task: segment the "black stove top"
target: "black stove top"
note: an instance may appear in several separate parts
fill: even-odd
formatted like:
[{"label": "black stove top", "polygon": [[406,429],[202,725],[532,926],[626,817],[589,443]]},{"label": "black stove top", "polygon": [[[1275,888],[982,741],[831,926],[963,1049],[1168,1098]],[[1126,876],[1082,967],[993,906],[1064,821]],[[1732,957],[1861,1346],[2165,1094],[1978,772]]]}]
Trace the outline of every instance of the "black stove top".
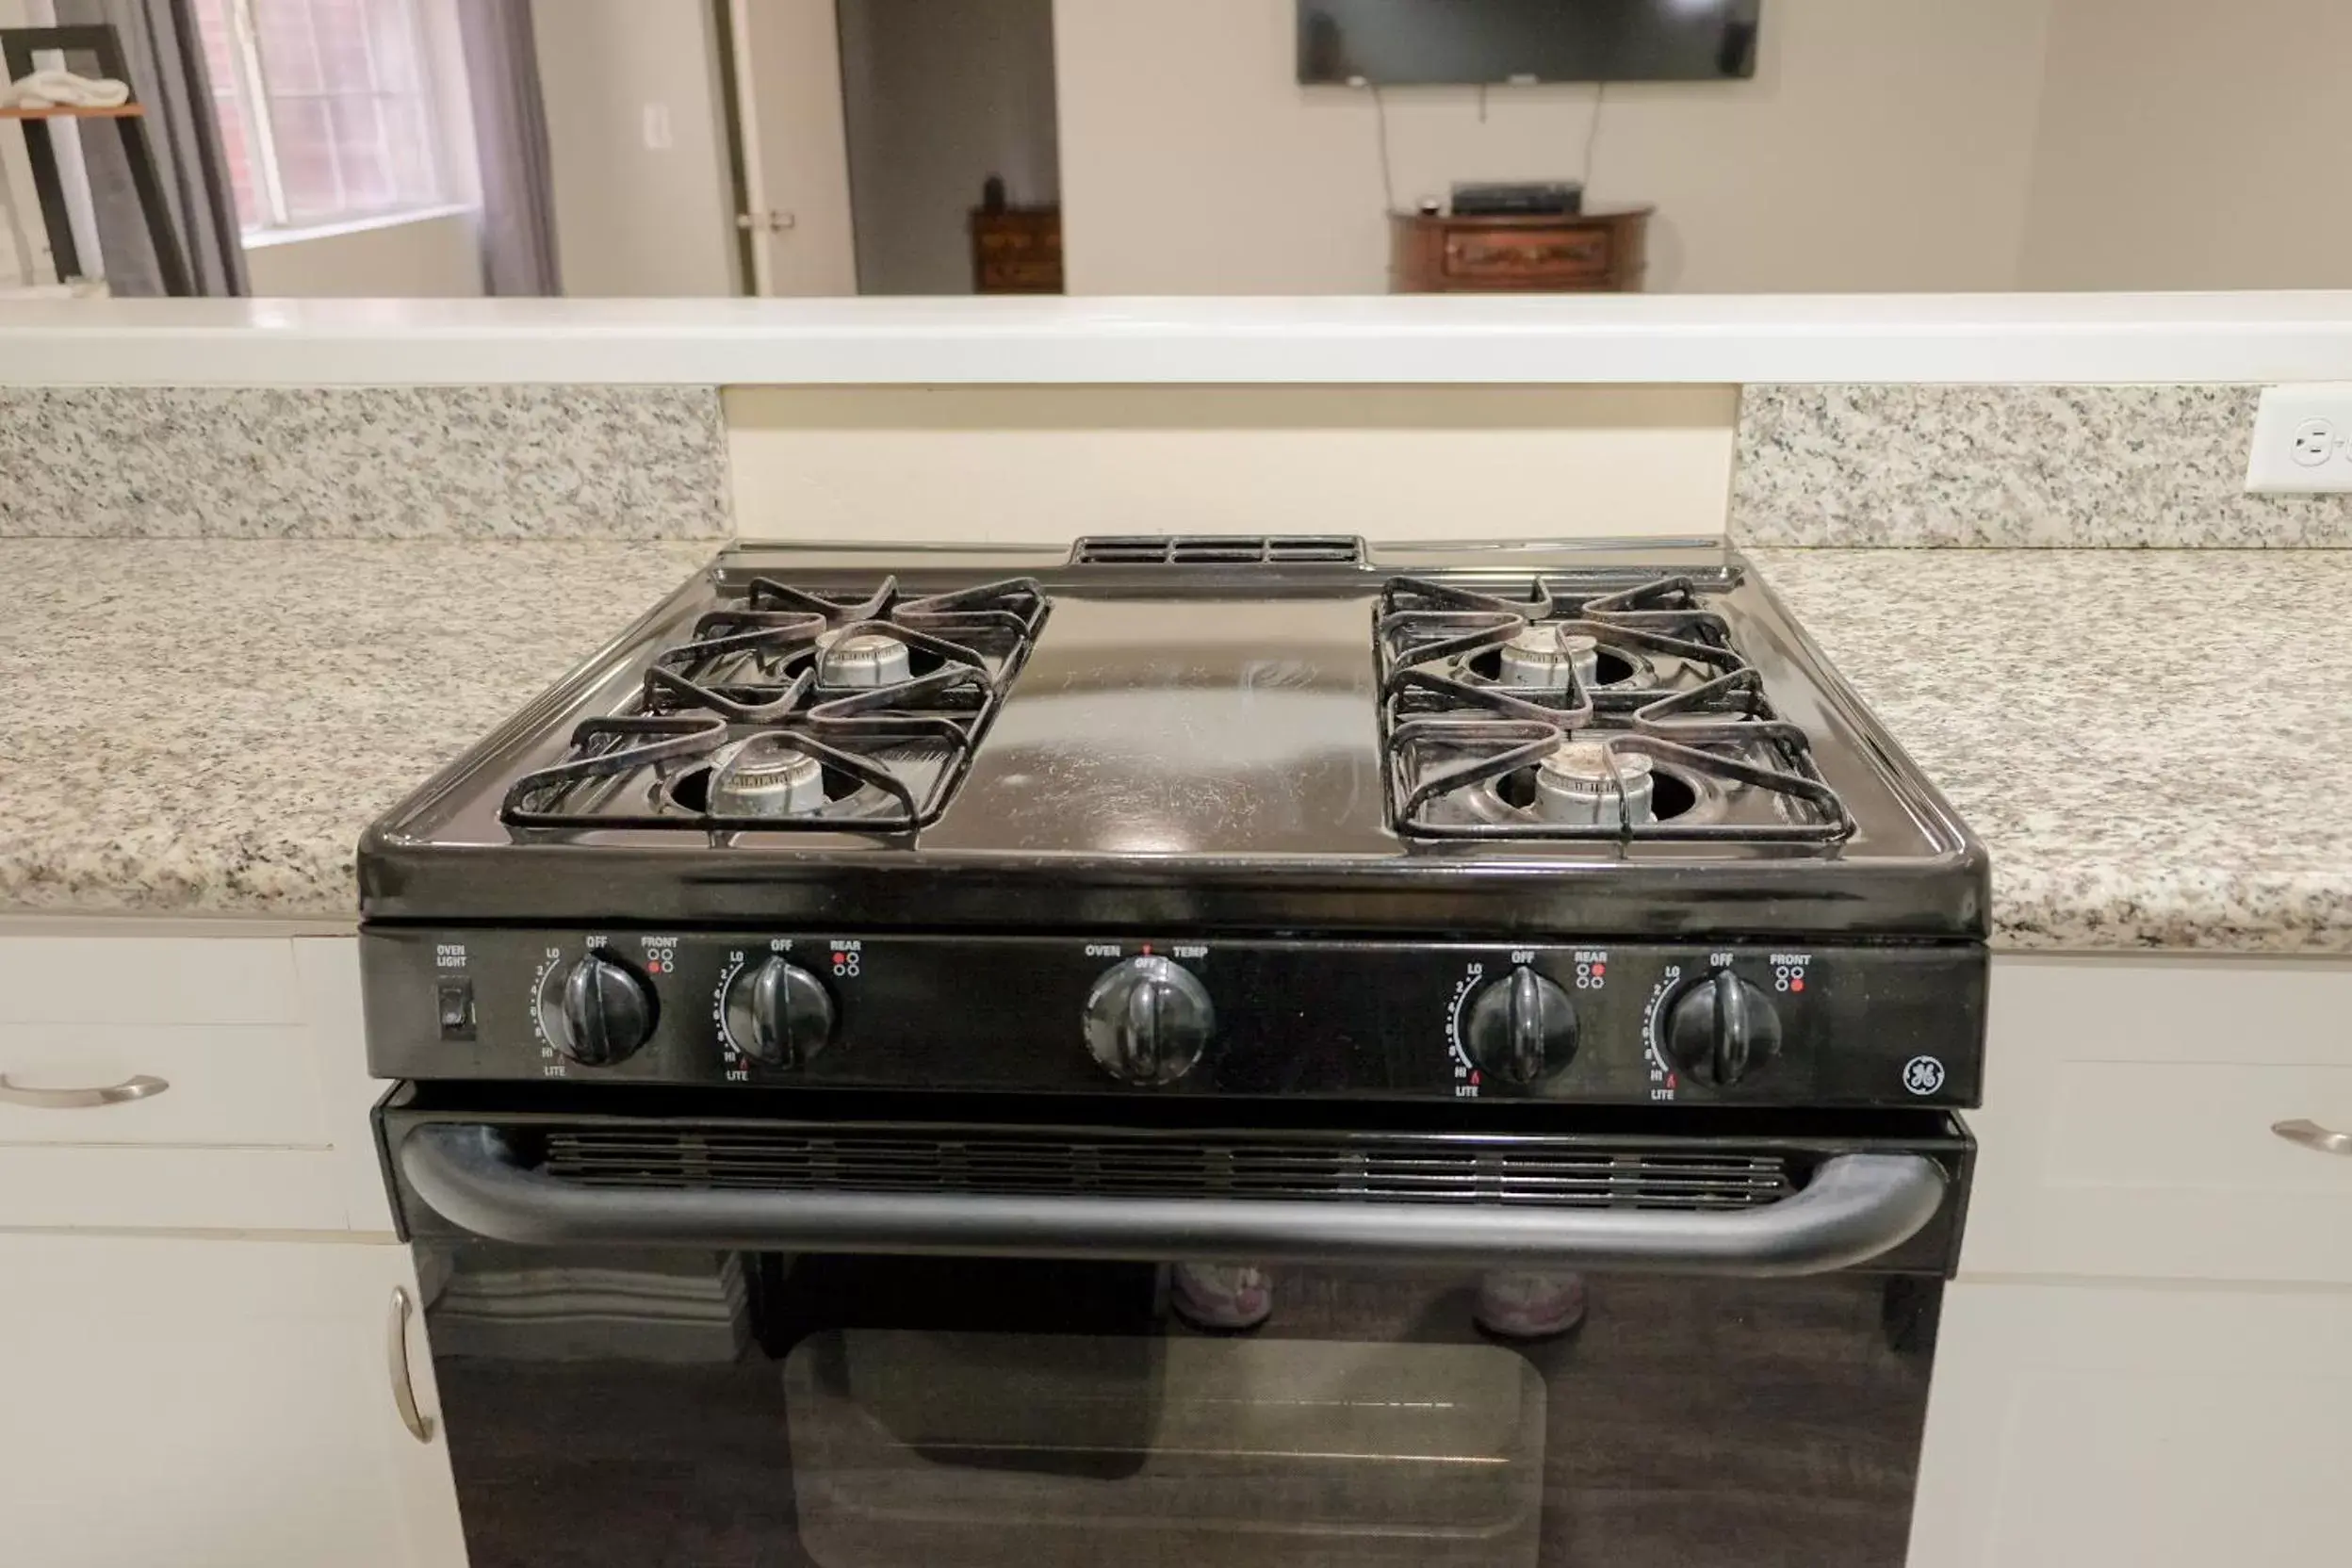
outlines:
[{"label": "black stove top", "polygon": [[739,547],[368,832],[361,852],[363,909],[370,920],[629,918],[662,924],[829,918],[847,907],[883,925],[1233,926],[1264,930],[1821,934],[1982,939],[1987,919],[1983,853],[1743,564],[1718,545],[1364,547],[1315,538],[1087,541],[1073,551]]},{"label": "black stove top", "polygon": [[383,1077],[871,1091],[1407,1101],[1443,1118],[1478,1100],[1827,1107],[1969,1104],[1977,1093],[1985,989],[1984,855],[1741,562],[1719,546],[1385,547],[1318,538],[1085,541],[1074,550],[735,549],[368,832],[361,850],[370,1062]]}]

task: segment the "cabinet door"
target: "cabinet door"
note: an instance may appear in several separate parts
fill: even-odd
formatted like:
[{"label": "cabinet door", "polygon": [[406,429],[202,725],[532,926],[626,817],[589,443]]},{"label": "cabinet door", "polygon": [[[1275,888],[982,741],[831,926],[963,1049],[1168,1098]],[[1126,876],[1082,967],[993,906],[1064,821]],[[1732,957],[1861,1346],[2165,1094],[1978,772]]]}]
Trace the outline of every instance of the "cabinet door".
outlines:
[{"label": "cabinet door", "polygon": [[2002,955],[1994,960],[1984,1107],[1967,1118],[1981,1143],[1962,1260],[1963,1276],[2097,1276],[2352,1284],[2352,1160],[2305,1148],[2274,1134],[2274,1123],[2299,1120],[2352,1130],[2352,1061],[2341,1021],[2352,1011],[2352,963],[2241,957],[2048,958]]},{"label": "cabinet door", "polygon": [[2113,1563],[2140,1568],[2262,1568],[2343,1560],[2352,1476],[2344,1413],[2352,1408],[2352,1291],[1959,1282],[1945,1295],[1909,1559],[1912,1568],[2064,1568]]},{"label": "cabinet door", "polygon": [[[408,1250],[393,1244],[252,1241],[23,1233],[0,1236],[0,1561],[68,1568],[142,1563],[186,1568],[453,1568],[465,1561],[449,1465],[436,1423],[429,1444],[413,1439],[395,1406],[388,1339],[395,1288],[416,1291]],[[412,1365],[421,1412],[435,1411],[422,1331],[411,1325]]]}]

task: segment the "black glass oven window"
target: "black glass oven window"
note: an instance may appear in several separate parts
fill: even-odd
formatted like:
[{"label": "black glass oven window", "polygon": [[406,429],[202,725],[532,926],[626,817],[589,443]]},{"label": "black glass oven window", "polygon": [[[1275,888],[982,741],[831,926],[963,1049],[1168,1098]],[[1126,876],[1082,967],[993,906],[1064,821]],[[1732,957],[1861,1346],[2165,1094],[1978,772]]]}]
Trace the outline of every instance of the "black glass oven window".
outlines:
[{"label": "black glass oven window", "polygon": [[1169,1311],[1168,1271],[1146,1265],[532,1250],[471,1244],[423,1257],[435,1369],[474,1568],[812,1564],[829,1568],[1041,1568],[1109,1562],[1214,1568],[1281,1564],[1574,1568],[1895,1568],[1903,1559],[1937,1294],[1935,1281],[1853,1275],[1763,1282],[1608,1275],[1586,1281],[1582,1322],[1534,1344],[1488,1335],[1474,1321],[1475,1277],[1387,1271],[1274,1270],[1272,1315],[1249,1332],[1203,1332]]}]

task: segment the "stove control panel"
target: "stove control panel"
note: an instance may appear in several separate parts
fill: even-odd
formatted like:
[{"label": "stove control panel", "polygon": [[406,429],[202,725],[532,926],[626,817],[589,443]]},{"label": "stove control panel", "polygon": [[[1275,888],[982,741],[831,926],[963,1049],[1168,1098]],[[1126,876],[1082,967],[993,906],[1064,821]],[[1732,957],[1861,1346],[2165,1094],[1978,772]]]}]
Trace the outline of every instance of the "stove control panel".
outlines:
[{"label": "stove control panel", "polygon": [[379,1078],[827,1086],[941,1090],[1847,1106],[1972,1106],[1979,1098],[1988,962],[1981,946],[1922,943],[1774,950],[1733,944],[1616,943],[1511,944],[1121,938],[369,927],[362,934],[370,1067]]}]

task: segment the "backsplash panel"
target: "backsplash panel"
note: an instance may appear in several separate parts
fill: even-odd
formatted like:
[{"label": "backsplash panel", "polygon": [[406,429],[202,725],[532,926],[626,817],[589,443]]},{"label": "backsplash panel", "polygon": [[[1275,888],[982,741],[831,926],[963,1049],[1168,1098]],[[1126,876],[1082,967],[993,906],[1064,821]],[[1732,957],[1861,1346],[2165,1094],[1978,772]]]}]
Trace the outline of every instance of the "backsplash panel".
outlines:
[{"label": "backsplash panel", "polygon": [[731,532],[725,436],[716,388],[563,385],[431,386],[327,388],[0,387],[0,537],[700,539]]},{"label": "backsplash panel", "polygon": [[1794,546],[2271,547],[2352,546],[2352,496],[2249,496],[2242,486],[2259,387],[2226,385],[1758,385],[1742,390],[1730,531],[1744,543]]}]

